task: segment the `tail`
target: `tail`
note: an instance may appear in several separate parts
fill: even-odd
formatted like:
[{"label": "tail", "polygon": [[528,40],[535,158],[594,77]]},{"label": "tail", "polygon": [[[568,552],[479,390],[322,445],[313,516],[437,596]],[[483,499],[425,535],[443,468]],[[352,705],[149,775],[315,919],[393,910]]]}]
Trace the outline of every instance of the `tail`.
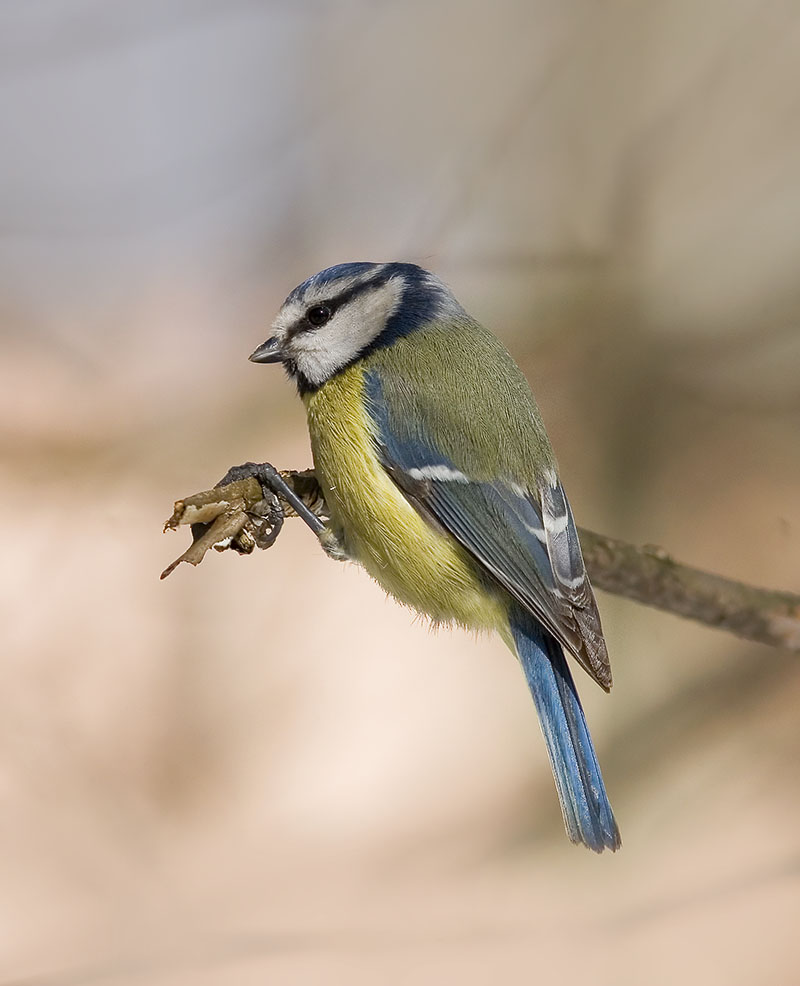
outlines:
[{"label": "tail", "polygon": [[598,853],[608,848],[614,851],[621,846],[621,838],[606,792],[581,705],[561,645],[528,614],[515,605],[510,614],[511,633],[536,706],[550,759],[567,833],[572,843],[581,843]]}]

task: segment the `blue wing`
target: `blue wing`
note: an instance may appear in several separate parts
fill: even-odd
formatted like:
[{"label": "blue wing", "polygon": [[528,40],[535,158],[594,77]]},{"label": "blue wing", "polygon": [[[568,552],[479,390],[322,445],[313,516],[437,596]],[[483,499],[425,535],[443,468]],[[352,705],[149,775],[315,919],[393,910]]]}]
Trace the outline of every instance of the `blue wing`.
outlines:
[{"label": "blue wing", "polygon": [[611,687],[611,672],[595,601],[585,570],[573,518],[562,487],[554,471],[543,477],[537,490],[507,479],[472,480],[430,438],[426,422],[409,420],[415,409],[403,407],[402,428],[394,424],[377,371],[365,372],[367,407],[374,424],[378,457],[393,480],[422,514],[448,531],[493,577],[573,655],[605,690]]}]

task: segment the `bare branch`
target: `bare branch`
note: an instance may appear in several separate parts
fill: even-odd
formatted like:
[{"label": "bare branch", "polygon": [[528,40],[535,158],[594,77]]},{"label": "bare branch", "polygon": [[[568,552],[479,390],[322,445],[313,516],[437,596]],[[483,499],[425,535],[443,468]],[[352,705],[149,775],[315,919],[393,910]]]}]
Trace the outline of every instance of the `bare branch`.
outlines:
[{"label": "bare branch", "polygon": [[587,571],[595,587],[732,633],[747,639],[800,652],[800,596],[756,587],[708,573],[677,562],[662,549],[654,546],[640,547],[581,528],[579,534]]}]

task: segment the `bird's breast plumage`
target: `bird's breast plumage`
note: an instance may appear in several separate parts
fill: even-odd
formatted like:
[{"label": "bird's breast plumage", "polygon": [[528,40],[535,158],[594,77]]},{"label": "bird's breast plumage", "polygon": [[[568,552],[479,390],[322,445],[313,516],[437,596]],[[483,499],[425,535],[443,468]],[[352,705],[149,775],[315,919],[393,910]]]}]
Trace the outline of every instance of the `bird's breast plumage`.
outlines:
[{"label": "bird's breast plumage", "polygon": [[331,513],[331,526],[342,539],[348,556],[359,563],[395,598],[439,622],[456,622],[474,629],[506,630],[507,601],[499,591],[487,590],[487,582],[470,556],[452,537],[423,518],[390,477],[376,456],[373,424],[365,403],[365,363],[358,362],[305,397],[315,471]]}]

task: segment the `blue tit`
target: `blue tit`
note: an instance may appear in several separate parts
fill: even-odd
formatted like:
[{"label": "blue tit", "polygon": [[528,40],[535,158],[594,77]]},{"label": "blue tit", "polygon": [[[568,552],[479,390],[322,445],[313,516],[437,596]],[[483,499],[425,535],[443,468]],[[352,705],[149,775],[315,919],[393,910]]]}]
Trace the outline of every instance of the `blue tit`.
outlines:
[{"label": "blue tit", "polygon": [[331,518],[319,536],[328,553],[358,562],[393,597],[439,624],[455,623],[469,629],[496,631],[520,660],[539,716],[569,839],[599,852],[622,845],[565,652],[569,652],[604,690],[611,688],[611,671],[595,599],[586,573],[576,529],[545,428],[525,377],[497,338],[467,314],[444,283],[433,274],[411,263],[346,263],[311,276],[289,294],[273,325],[274,334],[249,357],[256,363],[281,362],[296,384],[306,408],[315,472]]}]

